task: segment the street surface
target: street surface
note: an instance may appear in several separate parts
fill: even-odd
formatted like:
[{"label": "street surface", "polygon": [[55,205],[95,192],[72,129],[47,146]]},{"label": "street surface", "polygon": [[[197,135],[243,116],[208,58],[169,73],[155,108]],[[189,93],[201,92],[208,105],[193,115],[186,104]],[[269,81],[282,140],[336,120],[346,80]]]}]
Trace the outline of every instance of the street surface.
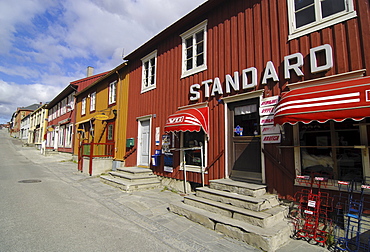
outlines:
[{"label": "street surface", "polygon": [[77,164],[70,161],[70,157],[64,154],[56,154],[49,156],[43,156],[33,147],[23,147],[20,140],[10,138],[7,129],[0,129],[0,252],[15,251],[150,251],[260,251],[250,246],[224,236],[172,213],[167,210],[169,201],[182,201],[182,196],[172,192],[160,190],[149,190],[144,192],[126,193],[118,189],[102,183],[98,177],[89,177],[77,171]]}]

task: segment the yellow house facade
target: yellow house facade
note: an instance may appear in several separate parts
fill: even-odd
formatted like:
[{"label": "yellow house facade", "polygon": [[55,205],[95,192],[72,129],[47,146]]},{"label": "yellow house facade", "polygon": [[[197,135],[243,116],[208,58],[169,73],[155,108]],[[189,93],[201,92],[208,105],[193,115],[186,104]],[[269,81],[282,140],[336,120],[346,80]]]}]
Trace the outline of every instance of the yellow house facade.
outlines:
[{"label": "yellow house facade", "polygon": [[[116,161],[123,161],[123,157],[126,150],[126,130],[127,118],[128,96],[128,79],[126,63],[123,63],[76,94],[76,120],[74,148],[74,155],[79,156],[79,168],[82,161],[83,157],[97,158],[101,157],[106,159],[110,158]],[[91,148],[93,148],[93,152],[90,152]],[[107,170],[112,167],[106,167]]]}]

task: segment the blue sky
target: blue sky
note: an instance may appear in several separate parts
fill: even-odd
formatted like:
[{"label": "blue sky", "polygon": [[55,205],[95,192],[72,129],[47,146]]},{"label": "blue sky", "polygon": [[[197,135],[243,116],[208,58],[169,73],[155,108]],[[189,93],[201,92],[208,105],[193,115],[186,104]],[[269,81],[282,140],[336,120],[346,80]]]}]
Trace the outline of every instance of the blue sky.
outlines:
[{"label": "blue sky", "polygon": [[86,77],[86,67],[93,66],[95,74],[110,70],[122,63],[122,53],[128,54],[175,21],[207,0],[62,0],[0,0],[0,123],[5,123],[10,120],[12,113],[16,111],[17,107],[25,107],[35,103],[50,101],[72,81]]}]

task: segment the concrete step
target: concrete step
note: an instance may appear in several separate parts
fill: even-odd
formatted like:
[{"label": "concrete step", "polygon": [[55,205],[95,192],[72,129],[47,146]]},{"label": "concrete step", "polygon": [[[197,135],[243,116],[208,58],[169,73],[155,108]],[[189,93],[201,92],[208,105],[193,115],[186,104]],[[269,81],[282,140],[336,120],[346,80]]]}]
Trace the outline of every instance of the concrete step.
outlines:
[{"label": "concrete step", "polygon": [[289,240],[291,232],[291,228],[287,222],[281,221],[272,227],[264,228],[236,219],[224,216],[202,209],[182,203],[172,203],[170,206],[170,211],[180,215],[184,216],[193,221],[201,224],[211,229],[224,234],[228,236],[242,241],[261,249],[265,251],[275,251]]},{"label": "concrete step", "polygon": [[196,189],[196,196],[220,202],[227,204],[255,211],[261,211],[275,207],[279,205],[279,201],[278,200],[277,195],[265,194],[262,196],[255,197],[243,195],[238,194],[225,191],[222,191],[206,187],[201,187]]},{"label": "concrete step", "polygon": [[111,175],[104,175],[100,176],[101,181],[107,184],[114,186],[123,190],[127,192],[149,189],[157,188],[161,187],[161,184],[158,178],[143,179],[133,180],[128,181],[128,180],[120,178],[121,177],[115,177]]},{"label": "concrete step", "polygon": [[288,213],[288,208],[283,206],[277,206],[272,209],[269,209],[262,212],[259,212],[246,209],[223,203],[191,195],[184,197],[184,203],[191,206],[203,209],[207,211],[222,215],[231,218],[246,222],[247,223],[264,228],[265,227],[272,227],[278,223],[284,220]]},{"label": "concrete step", "polygon": [[266,192],[266,186],[262,185],[244,182],[236,181],[229,179],[218,179],[216,180],[211,180],[210,183],[210,188],[218,190],[231,192],[236,193],[243,195],[255,197],[261,196],[265,194]]}]

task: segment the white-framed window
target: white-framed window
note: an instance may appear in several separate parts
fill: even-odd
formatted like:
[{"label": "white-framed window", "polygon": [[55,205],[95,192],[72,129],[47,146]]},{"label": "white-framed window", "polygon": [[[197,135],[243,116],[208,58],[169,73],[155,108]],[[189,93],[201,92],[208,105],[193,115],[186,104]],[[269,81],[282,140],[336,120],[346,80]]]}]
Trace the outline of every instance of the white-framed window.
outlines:
[{"label": "white-framed window", "polygon": [[112,104],[116,103],[116,85],[117,81],[115,81],[109,84],[109,95],[108,99],[109,105]]},{"label": "white-framed window", "polygon": [[333,25],[355,17],[357,16],[356,12],[354,8],[353,0],[288,0],[289,24],[289,39],[293,39]]},{"label": "white-framed window", "polygon": [[66,128],[65,139],[65,147],[70,147],[68,148],[72,147],[72,143],[73,129],[73,124],[69,124]]},{"label": "white-framed window", "polygon": [[62,100],[61,105],[61,115],[65,114],[67,112],[66,109],[67,102],[67,98],[66,98]]},{"label": "white-framed window", "polygon": [[81,105],[81,115],[85,115],[86,113],[86,98],[85,96],[82,100]]},{"label": "white-framed window", "polygon": [[74,96],[75,92],[71,93],[68,97],[68,101],[67,106],[68,106],[67,111],[68,112],[74,109]]},{"label": "white-framed window", "polygon": [[182,39],[182,74],[181,78],[203,71],[207,69],[206,59],[207,45],[207,19],[201,23],[184,33],[180,35]]},{"label": "white-framed window", "polygon": [[65,125],[61,125],[63,126],[60,126],[59,133],[58,137],[59,135],[58,147],[64,147],[65,140],[64,136],[65,138]]},{"label": "white-framed window", "polygon": [[90,111],[95,111],[96,107],[96,92],[94,92],[90,94]]},{"label": "white-framed window", "polygon": [[142,60],[142,87],[141,91],[142,93],[153,89],[156,87],[156,76],[157,56],[157,51],[155,51],[140,60]]}]

